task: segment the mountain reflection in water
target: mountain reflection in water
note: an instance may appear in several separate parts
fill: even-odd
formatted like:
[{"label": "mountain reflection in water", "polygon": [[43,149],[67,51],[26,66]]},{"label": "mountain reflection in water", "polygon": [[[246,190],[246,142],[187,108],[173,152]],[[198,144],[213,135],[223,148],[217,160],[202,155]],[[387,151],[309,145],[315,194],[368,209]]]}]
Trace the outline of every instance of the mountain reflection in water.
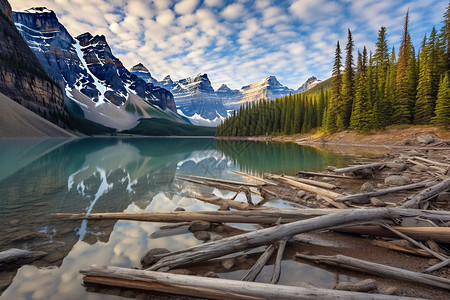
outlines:
[{"label": "mountain reflection in water", "polygon": [[87,293],[81,285],[81,276],[77,271],[92,264],[138,267],[140,258],[151,248],[163,247],[173,251],[201,243],[189,233],[149,240],[148,236],[164,224],[108,220],[97,221],[63,220],[50,216],[54,212],[82,213],[111,212],[173,211],[178,206],[190,211],[201,210],[216,210],[214,206],[202,203],[185,196],[197,192],[228,193],[177,180],[175,175],[179,173],[237,180],[243,180],[229,171],[242,170],[257,174],[268,172],[292,174],[301,169],[322,169],[329,164],[341,165],[344,158],[327,152],[320,152],[312,148],[306,148],[293,144],[275,144],[223,141],[205,138],[86,138],[82,139],[0,139],[0,181],[0,251],[15,248],[46,251],[48,255],[30,265],[6,272],[0,272],[0,291],[2,299],[101,299],[102,295]]}]

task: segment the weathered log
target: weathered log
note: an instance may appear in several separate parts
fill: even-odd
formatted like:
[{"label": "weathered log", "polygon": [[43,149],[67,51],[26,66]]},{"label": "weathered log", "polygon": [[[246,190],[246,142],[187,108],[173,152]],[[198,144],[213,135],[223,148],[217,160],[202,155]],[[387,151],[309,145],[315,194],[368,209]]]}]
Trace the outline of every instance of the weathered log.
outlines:
[{"label": "weathered log", "polygon": [[283,175],[283,177],[296,181],[314,186],[321,187],[327,189],[335,189],[336,187],[337,186],[332,184],[313,180],[295,177],[293,176]]},{"label": "weathered log", "polygon": [[413,157],[413,159],[417,160],[421,160],[421,161],[429,163],[434,165],[439,166],[446,168],[449,168],[450,166],[450,164],[443,163],[439,162],[424,158],[417,156]]},{"label": "weathered log", "polygon": [[325,230],[333,227],[382,218],[390,218],[399,217],[400,215],[396,210],[387,208],[375,208],[373,209],[363,209],[347,211],[342,210],[334,214],[317,217],[311,219],[294,222],[265,229],[262,229],[228,238],[191,247],[187,249],[174,252],[169,256],[163,258],[150,268],[150,270],[158,270],[162,268],[172,268],[197,262],[239,251],[244,249],[274,242],[283,239],[291,237],[297,234],[305,232]]},{"label": "weathered log", "polygon": [[432,272],[444,267],[450,264],[450,259],[446,259],[445,261],[441,261],[441,262],[430,267],[425,270],[425,272]]},{"label": "weathered log", "polygon": [[12,248],[7,250],[0,252],[0,269],[5,270],[11,268],[15,268],[24,264],[29,263],[45,256],[49,253],[41,251],[32,251],[19,249],[15,248]]},{"label": "weathered log", "polygon": [[225,184],[216,182],[204,181],[194,179],[183,177],[178,176],[177,178],[181,180],[197,184],[213,187],[220,189],[238,192],[240,186],[233,185],[229,184]]},{"label": "weathered log", "polygon": [[380,240],[369,240],[370,243],[377,246],[396,251],[409,254],[421,256],[431,258],[429,257],[434,257],[423,249],[413,249],[404,247],[394,243]]},{"label": "weathered log", "polygon": [[367,164],[352,166],[344,168],[337,168],[333,170],[333,172],[338,173],[342,173],[353,172],[365,169],[371,169],[380,168],[384,166],[386,164],[382,163],[371,163]]},{"label": "weathered log", "polygon": [[275,210],[275,208],[255,205],[250,204],[223,198],[215,196],[208,197],[196,196],[192,196],[192,198],[194,198],[203,202],[213,204],[225,209],[231,208],[239,210]]},{"label": "weathered log", "polygon": [[277,285],[233,280],[216,278],[200,278],[196,276],[183,275],[113,267],[109,266],[107,267],[91,266],[89,269],[79,271],[85,275],[83,279],[85,284],[98,284],[153,291],[214,299],[272,300],[324,299],[327,300],[346,299],[377,300],[402,300],[413,299],[402,297],[333,290],[313,287],[309,285],[305,286],[295,286]]},{"label": "weathered log", "polygon": [[241,176],[243,177],[247,177],[254,180],[259,181],[267,185],[277,185],[272,182],[266,180],[262,178],[251,175],[243,172],[237,171],[231,171],[231,172]]},{"label": "weathered log", "polygon": [[303,183],[286,178],[282,176],[267,174],[267,178],[279,181],[280,182],[287,184],[296,188],[310,192],[321,196],[325,196],[330,198],[334,200],[342,195],[338,193],[324,189],[314,186],[313,186]]},{"label": "weathered log", "polygon": [[365,273],[367,273],[383,277],[387,277],[392,279],[408,281],[417,284],[423,284],[450,290],[450,279],[430,275],[385,265],[354,258],[342,255],[330,256],[319,255],[315,256],[301,254],[297,254],[295,257],[313,261],[317,263],[324,263],[330,265]]},{"label": "weathered log", "polygon": [[223,184],[230,184],[240,186],[257,187],[261,185],[261,184],[250,183],[246,182],[242,182],[227,180],[213,178],[200,176],[195,175],[181,174],[177,174],[176,177],[184,180],[185,179],[191,179],[207,181],[211,182],[215,182]]},{"label": "weathered log", "polygon": [[332,199],[329,198],[325,196],[319,196],[320,199],[337,208],[342,209],[348,209],[348,206],[345,204],[340,202],[336,202]]},{"label": "weathered log", "polygon": [[297,174],[299,175],[303,175],[309,177],[315,177],[313,176],[324,177],[336,178],[345,179],[354,179],[354,178],[346,176],[332,174],[320,173],[316,172],[298,171]]},{"label": "weathered log", "polygon": [[443,181],[424,190],[420,192],[414,196],[408,201],[401,205],[401,208],[417,208],[421,202],[433,197],[437,195],[450,189],[450,179],[447,179]]},{"label": "weathered log", "polygon": [[276,259],[275,261],[273,273],[270,284],[271,283],[274,284],[278,283],[279,278],[281,273],[281,265],[282,259],[285,249],[288,239],[284,239],[279,242]]},{"label": "weathered log", "polygon": [[448,258],[434,251],[422,244],[416,241],[410,237],[403,233],[393,228],[387,224],[382,224],[381,226],[387,229],[400,237],[404,238],[404,239],[418,247],[434,256],[435,257],[443,261],[444,261]]},{"label": "weathered log", "polygon": [[[416,240],[422,241],[426,241],[430,239],[437,241],[437,242],[448,243],[450,242],[450,228],[446,227],[409,227],[393,226],[393,228],[402,233],[406,234],[410,237]],[[332,229],[339,232],[351,233],[363,235],[367,235],[387,237],[397,237],[397,235],[390,231],[380,226],[372,225],[367,226],[363,225],[354,225],[356,226],[343,227]]]},{"label": "weathered log", "polygon": [[[52,216],[62,218],[97,220],[108,219],[121,220],[128,220],[148,222],[180,223],[201,220],[218,223],[227,223],[225,222],[238,223],[271,224],[275,224],[280,217],[282,223],[287,223],[335,213],[339,211],[335,209],[310,209],[268,209],[240,211],[214,211],[192,212],[181,211],[165,212],[125,213],[127,212],[107,213],[93,213],[88,215],[76,213],[53,213]],[[441,222],[450,221],[450,212],[446,211],[429,211],[413,209],[405,209],[395,208],[402,216],[413,217],[418,217]],[[348,209],[348,211],[358,212],[361,209]],[[234,201],[230,201],[246,205],[248,204]]]},{"label": "weathered log", "polygon": [[383,189],[376,191],[342,196],[333,200],[339,202],[349,201],[361,204],[365,204],[370,202],[370,198],[379,196],[400,191],[409,190],[425,187],[431,181],[427,181],[411,184],[400,186]]},{"label": "weathered log", "polygon": [[377,289],[377,285],[375,280],[371,279],[361,280],[363,281],[353,282],[340,282],[336,285],[335,289],[340,290],[352,291],[359,292],[367,292],[372,291]]},{"label": "weathered log", "polygon": [[[432,165],[433,166],[429,166],[423,163],[416,161],[413,159],[407,159],[407,161],[413,164],[420,166],[426,167],[428,169],[432,169],[437,171],[441,173],[445,173],[446,170],[443,168]],[[431,173],[430,171],[429,173]]]},{"label": "weathered log", "polygon": [[253,266],[246,274],[242,279],[242,281],[254,281],[274,252],[275,248],[273,244],[270,244],[265,251],[259,258],[255,264]]}]

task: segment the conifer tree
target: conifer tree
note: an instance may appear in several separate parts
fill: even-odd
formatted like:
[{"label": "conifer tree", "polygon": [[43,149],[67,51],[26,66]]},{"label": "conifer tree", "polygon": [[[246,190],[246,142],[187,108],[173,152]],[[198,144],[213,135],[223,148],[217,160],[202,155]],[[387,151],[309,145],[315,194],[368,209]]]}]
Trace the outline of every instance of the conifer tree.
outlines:
[{"label": "conifer tree", "polygon": [[401,45],[400,46],[397,68],[396,81],[396,94],[394,122],[397,124],[406,124],[411,123],[413,114],[412,110],[415,102],[415,87],[413,83],[414,78],[410,78],[415,74],[416,65],[415,67],[414,51],[411,44],[411,38],[408,32],[409,10],[406,14]]},{"label": "conifer tree", "polygon": [[331,97],[330,101],[328,105],[327,116],[324,127],[327,132],[333,132],[337,130],[337,107],[342,101],[342,97],[341,93],[342,89],[342,72],[341,74],[342,60],[341,51],[339,42],[338,40],[336,48],[335,57],[332,74],[331,91]]},{"label": "conifer tree", "polygon": [[450,88],[449,77],[448,72],[441,78],[439,88],[435,111],[435,115],[432,119],[432,123],[437,126],[446,127],[448,128],[450,125]]},{"label": "conifer tree", "polygon": [[337,124],[339,130],[342,130],[346,128],[350,125],[350,117],[355,93],[354,80],[355,74],[354,69],[353,52],[354,44],[351,33],[350,29],[348,29],[348,39],[346,47],[346,55],[344,73],[342,77],[342,81],[341,102],[337,106],[337,111],[340,124]]}]

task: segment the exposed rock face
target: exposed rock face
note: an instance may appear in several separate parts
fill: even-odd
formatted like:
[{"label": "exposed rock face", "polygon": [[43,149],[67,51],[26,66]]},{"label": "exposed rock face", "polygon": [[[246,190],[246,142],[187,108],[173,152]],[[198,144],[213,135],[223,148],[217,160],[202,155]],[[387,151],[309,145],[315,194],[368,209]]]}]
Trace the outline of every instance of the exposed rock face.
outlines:
[{"label": "exposed rock face", "polygon": [[221,100],[213,89],[209,80],[207,74],[200,74],[196,76],[183,79],[177,81],[173,81],[169,74],[160,82],[153,78],[147,68],[140,63],[131,69],[131,73],[146,81],[149,84],[153,84],[159,86],[172,92],[175,101],[177,112],[189,118],[193,124],[202,125],[217,125],[219,121],[227,116],[227,112]]},{"label": "exposed rock face", "polygon": [[231,110],[235,110],[239,109],[242,96],[239,90],[234,90],[230,89],[227,85],[223,84],[222,84],[216,92],[216,93],[221,100],[226,109]]},{"label": "exposed rock face", "polygon": [[253,84],[245,86],[241,88],[242,99],[241,101],[242,103],[258,101],[264,99],[268,99],[272,100],[278,97],[281,97],[289,94],[294,91],[280,84],[275,76],[270,76],[262,80]]},{"label": "exposed rock face", "polygon": [[304,92],[305,91],[315,86],[322,81],[320,80],[318,80],[315,76],[311,76],[308,80],[299,87],[295,92],[296,93]]},{"label": "exposed rock face", "polygon": [[64,109],[64,97],[60,87],[50,80],[35,55],[28,46],[17,31],[12,22],[12,13],[11,8],[8,2],[4,0],[0,0],[0,7],[1,11],[0,22],[1,31],[0,32],[0,92],[29,109],[50,121],[63,127],[67,118],[67,114]]},{"label": "exposed rock face", "polygon": [[35,53],[47,74],[60,85],[65,92],[68,108],[76,120],[83,122],[83,118],[107,127],[107,133],[111,129],[121,130],[130,129],[136,126],[141,118],[159,117],[180,122],[185,122],[177,115],[173,96],[169,91],[146,82],[130,72],[125,68],[120,60],[113,55],[112,51],[103,35],[94,36],[89,33],[85,33],[74,39],[59,21],[53,11],[40,7],[30,9],[23,12],[14,12],[14,19],[17,29]]}]

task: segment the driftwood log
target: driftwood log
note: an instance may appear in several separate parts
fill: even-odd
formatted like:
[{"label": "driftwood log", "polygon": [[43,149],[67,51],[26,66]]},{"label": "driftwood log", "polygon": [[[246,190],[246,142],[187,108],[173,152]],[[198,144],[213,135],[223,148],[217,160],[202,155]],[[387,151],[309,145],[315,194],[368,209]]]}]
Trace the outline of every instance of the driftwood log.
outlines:
[{"label": "driftwood log", "polygon": [[443,192],[450,190],[450,179],[447,179],[443,181],[424,190],[420,192],[414,196],[408,201],[401,205],[402,208],[417,208],[421,202],[425,201]]},{"label": "driftwood log", "polygon": [[309,285],[305,286],[295,286],[277,285],[233,280],[214,278],[201,278],[194,276],[174,274],[159,272],[112,267],[91,266],[90,268],[80,271],[84,276],[83,280],[85,284],[97,284],[159,292],[213,299],[248,300],[262,300],[266,299],[277,300],[319,299],[332,300],[340,299],[367,300],[410,300],[414,298],[374,294],[333,290],[313,287]]},{"label": "driftwood log", "polygon": [[265,251],[259,258],[257,261],[253,266],[246,274],[242,279],[242,281],[254,281],[274,252],[275,248],[273,244],[270,244]]},{"label": "driftwood log", "polygon": [[375,209],[342,210],[336,213],[306,220],[298,221],[269,228],[257,230],[252,232],[231,237],[220,240],[191,247],[184,250],[177,251],[161,259],[154,265],[149,268],[151,270],[170,269],[184,265],[195,263],[212,258],[221,256],[243,250],[248,248],[255,247],[291,237],[300,233],[325,230],[334,227],[361,222],[386,218],[389,219],[402,216],[398,210],[387,208],[373,208]]},{"label": "driftwood log", "polygon": [[400,191],[409,190],[425,187],[431,181],[422,182],[411,184],[383,189],[371,192],[341,196],[333,200],[339,202],[349,201],[357,203],[369,203],[371,197],[375,197],[383,195]]},{"label": "driftwood log", "polygon": [[450,279],[430,275],[398,268],[381,264],[366,261],[342,255],[330,256],[319,255],[315,256],[300,254],[296,254],[297,258],[313,261],[320,264],[322,263],[364,273],[367,273],[383,277],[387,277],[392,279],[408,281],[417,284],[422,284],[434,287],[437,287],[450,290]]},{"label": "driftwood log", "polygon": [[370,163],[368,164],[352,166],[344,168],[337,168],[333,170],[333,172],[338,173],[345,173],[359,171],[365,169],[378,169],[382,168],[385,164],[386,163]]},{"label": "driftwood log", "polygon": [[41,251],[32,251],[19,249],[15,248],[12,248],[7,250],[0,252],[0,270],[6,270],[12,268],[16,268],[25,264],[46,256],[49,253]]}]

